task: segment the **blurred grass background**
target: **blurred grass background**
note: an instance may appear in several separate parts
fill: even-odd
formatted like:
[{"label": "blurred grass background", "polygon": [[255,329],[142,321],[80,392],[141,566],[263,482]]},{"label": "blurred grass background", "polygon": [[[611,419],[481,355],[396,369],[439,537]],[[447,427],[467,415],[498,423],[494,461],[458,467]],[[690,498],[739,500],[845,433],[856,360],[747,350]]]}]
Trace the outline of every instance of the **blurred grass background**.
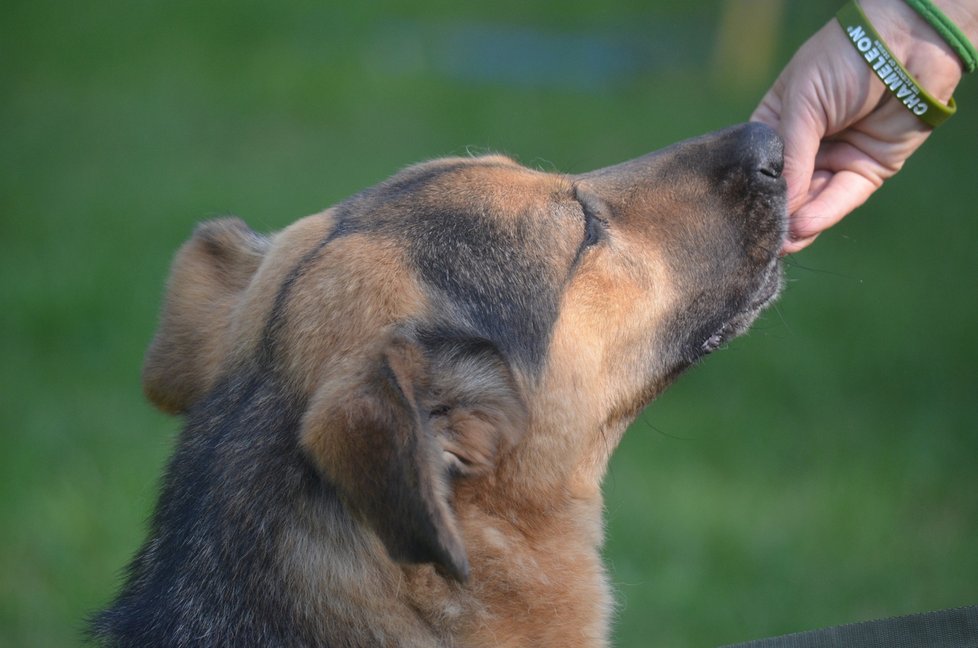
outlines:
[{"label": "blurred grass background", "polygon": [[[490,150],[512,154],[531,166],[575,172],[622,161],[680,139],[744,120],[795,47],[832,15],[837,3],[740,0],[735,11],[720,2],[456,2],[376,3],[114,0],[97,3],[7,0],[0,12],[0,345],[0,646],[49,647],[77,645],[84,616],[110,600],[125,564],[142,539],[160,471],[180,424],[146,405],[139,389],[140,356],[151,337],[170,256],[201,219],[234,212],[260,231],[278,229],[424,158]],[[957,94],[961,110],[869,204],[789,262],[790,289],[751,333],[691,372],[644,414],[619,449],[606,485],[609,535],[606,559],[621,602],[615,641],[620,646],[707,646],[864,619],[978,602],[978,480],[976,294],[978,83],[967,78]]]}]

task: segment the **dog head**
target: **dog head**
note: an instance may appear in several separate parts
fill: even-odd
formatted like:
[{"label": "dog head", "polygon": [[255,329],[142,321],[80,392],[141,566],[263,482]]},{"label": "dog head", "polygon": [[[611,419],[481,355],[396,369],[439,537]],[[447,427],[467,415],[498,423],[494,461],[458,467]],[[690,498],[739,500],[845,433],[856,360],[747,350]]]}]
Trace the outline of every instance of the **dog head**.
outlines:
[{"label": "dog head", "polygon": [[780,139],[765,126],[745,125],[695,139],[623,164],[576,176],[531,171],[501,156],[439,160],[414,166],[322,213],[306,218],[272,237],[258,236],[235,218],[204,223],[175,258],[159,330],[147,354],[143,382],[149,398],[166,412],[183,413],[200,407],[222,376],[244,371],[264,373],[286,385],[304,411],[294,440],[301,453],[380,539],[395,561],[434,563],[460,581],[469,571],[459,509],[467,504],[504,507],[503,501],[530,500],[559,488],[597,491],[611,449],[635,414],[686,367],[747,327],[780,288],[779,252],[785,231]]}]

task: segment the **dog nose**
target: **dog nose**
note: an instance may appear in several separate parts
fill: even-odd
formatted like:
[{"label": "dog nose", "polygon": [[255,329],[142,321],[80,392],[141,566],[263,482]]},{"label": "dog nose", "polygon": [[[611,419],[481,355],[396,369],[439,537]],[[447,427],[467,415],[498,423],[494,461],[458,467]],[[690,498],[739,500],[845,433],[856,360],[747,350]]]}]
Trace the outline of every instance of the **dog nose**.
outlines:
[{"label": "dog nose", "polygon": [[740,135],[742,149],[744,153],[744,163],[752,172],[768,178],[776,179],[781,177],[781,173],[784,169],[784,142],[774,129],[767,125],[756,122],[751,122],[745,125]]},{"label": "dog nose", "polygon": [[749,171],[764,178],[777,179],[781,177],[784,164],[784,146],[781,137],[769,126],[756,122],[752,122],[744,125],[741,131],[738,145],[744,156],[743,163]]}]

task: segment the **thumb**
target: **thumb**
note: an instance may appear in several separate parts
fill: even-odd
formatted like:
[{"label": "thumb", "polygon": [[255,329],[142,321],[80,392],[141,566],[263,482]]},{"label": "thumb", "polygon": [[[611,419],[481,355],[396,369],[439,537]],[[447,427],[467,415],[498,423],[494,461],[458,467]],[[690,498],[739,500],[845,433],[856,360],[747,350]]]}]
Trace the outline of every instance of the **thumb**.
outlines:
[{"label": "thumb", "polygon": [[798,99],[799,95],[788,91],[783,93],[784,101],[776,94],[778,83],[764,98],[751,117],[755,121],[759,121],[775,128],[781,135],[784,141],[784,164],[783,175],[788,189],[787,211],[789,215],[789,238],[783,253],[792,253],[810,244],[820,230],[812,232],[799,232],[799,217],[824,185],[824,183],[812,183],[817,156],[827,129],[826,120],[822,111],[813,110],[806,102]]},{"label": "thumb", "polygon": [[791,106],[792,102],[787,105],[782,117],[779,131],[784,139],[784,169],[783,173],[788,189],[788,213],[793,215],[810,199],[811,187],[816,158],[826,131],[825,120],[816,115],[814,111],[806,109],[802,106]]}]

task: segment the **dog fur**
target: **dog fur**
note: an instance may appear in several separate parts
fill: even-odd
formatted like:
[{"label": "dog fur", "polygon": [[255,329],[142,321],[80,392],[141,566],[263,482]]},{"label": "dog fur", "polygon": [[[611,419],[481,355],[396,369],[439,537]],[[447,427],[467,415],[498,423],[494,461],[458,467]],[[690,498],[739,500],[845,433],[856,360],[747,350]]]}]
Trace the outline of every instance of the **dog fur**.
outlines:
[{"label": "dog fur", "polygon": [[146,356],[143,380],[150,401],[187,422],[164,476],[150,531],[115,602],[92,620],[91,635],[104,646],[406,646],[602,646],[608,643],[612,597],[599,554],[603,540],[601,483],[612,451],[633,418],[686,367],[747,327],[781,287],[778,253],[785,231],[780,139],[765,127],[751,123],[695,139],[624,164],[573,177],[529,170],[502,156],[439,160],[414,166],[336,206],[266,238],[232,217],[202,224],[174,259],[159,329]]}]

